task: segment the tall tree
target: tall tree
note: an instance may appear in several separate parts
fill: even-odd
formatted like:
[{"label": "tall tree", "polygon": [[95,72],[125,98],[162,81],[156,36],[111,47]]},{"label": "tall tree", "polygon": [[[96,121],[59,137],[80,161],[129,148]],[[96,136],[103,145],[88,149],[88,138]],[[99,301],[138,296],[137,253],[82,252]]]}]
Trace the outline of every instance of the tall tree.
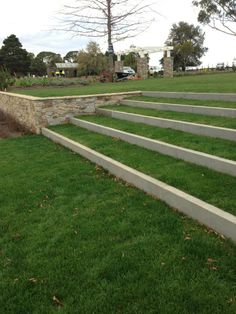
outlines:
[{"label": "tall tree", "polygon": [[193,24],[189,24],[185,22],[180,22],[177,24],[173,24],[168,37],[166,44],[174,47],[173,51],[174,63],[174,69],[177,70],[181,68],[184,72],[187,66],[197,66],[201,64],[200,58],[207,52],[208,48],[203,46],[205,37],[202,31],[199,26],[194,26]]},{"label": "tall tree", "polygon": [[236,0],[193,0],[193,4],[200,9],[198,16],[198,21],[201,23],[226,34],[236,36]]},{"label": "tall tree", "polygon": [[63,62],[63,60],[60,54],[55,53],[53,52],[47,51],[44,51],[40,52],[37,56],[37,58],[41,59],[45,64],[51,66],[55,66],[55,63],[59,63]]},{"label": "tall tree", "polygon": [[153,12],[149,3],[150,0],[146,0],[145,2],[138,0],[74,0],[72,5],[66,5],[63,12],[64,18],[64,22],[62,27],[59,27],[60,30],[69,31],[75,36],[96,37],[107,37],[109,60],[110,71],[113,72],[113,56],[114,52],[113,47],[114,42],[133,37],[147,29],[153,19],[151,18]]},{"label": "tall tree", "polygon": [[21,74],[26,75],[29,71],[30,66],[31,62],[31,56],[26,50],[22,48],[22,45],[17,37],[13,34],[12,34],[3,41],[3,45],[0,50],[0,61],[1,65],[5,66],[11,73],[12,74]]},{"label": "tall tree", "polygon": [[76,64],[78,56],[78,51],[69,51],[65,56],[63,59],[65,61],[74,63],[72,62],[75,62]]},{"label": "tall tree", "polygon": [[79,75],[96,75],[98,74],[107,67],[107,58],[102,53],[99,46],[96,42],[90,41],[87,46],[85,50],[80,50],[78,54],[78,71]]},{"label": "tall tree", "polygon": [[31,61],[30,72],[32,74],[42,76],[47,74],[47,67],[45,63],[43,62],[41,58],[37,57],[36,57]]}]

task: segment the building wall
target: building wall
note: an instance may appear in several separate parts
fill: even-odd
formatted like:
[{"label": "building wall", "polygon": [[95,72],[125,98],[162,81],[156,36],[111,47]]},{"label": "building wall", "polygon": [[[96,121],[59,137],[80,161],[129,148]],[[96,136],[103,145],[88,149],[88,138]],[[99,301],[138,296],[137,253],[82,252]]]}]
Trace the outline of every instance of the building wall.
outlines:
[{"label": "building wall", "polygon": [[123,93],[105,94],[82,96],[54,97],[44,98],[40,98],[9,93],[4,92],[0,92],[0,111],[7,114],[20,124],[25,128],[34,133],[40,133],[42,127],[59,124],[66,123],[70,117],[82,114],[90,114],[95,113],[95,107],[108,104],[117,104],[124,98],[130,95],[141,95],[141,92],[131,92]]}]

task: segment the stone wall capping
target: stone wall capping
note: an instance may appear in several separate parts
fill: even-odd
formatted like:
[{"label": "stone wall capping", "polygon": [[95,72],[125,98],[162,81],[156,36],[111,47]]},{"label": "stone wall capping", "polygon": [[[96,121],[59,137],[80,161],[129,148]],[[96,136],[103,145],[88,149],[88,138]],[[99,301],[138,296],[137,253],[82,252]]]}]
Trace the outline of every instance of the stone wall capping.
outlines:
[{"label": "stone wall capping", "polygon": [[39,100],[42,98],[27,95],[14,93],[0,91],[0,95],[12,96],[12,97],[24,99],[31,100]]},{"label": "stone wall capping", "polygon": [[153,196],[165,202],[170,206],[196,220],[202,224],[229,238],[236,243],[236,216],[222,210],[195,197],[154,178],[121,163],[113,159],[95,151],[79,143],[69,139],[57,133],[45,128],[42,129],[42,134],[57,143],[58,143],[79,154],[85,158],[104,168],[112,174]]}]

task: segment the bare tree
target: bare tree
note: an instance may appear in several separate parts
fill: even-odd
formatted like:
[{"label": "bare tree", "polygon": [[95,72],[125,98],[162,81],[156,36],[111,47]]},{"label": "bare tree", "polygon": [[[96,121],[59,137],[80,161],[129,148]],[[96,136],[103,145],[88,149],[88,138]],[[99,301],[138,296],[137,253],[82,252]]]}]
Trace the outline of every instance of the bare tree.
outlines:
[{"label": "bare tree", "polygon": [[74,0],[72,5],[65,5],[62,13],[63,15],[62,25],[59,29],[67,32],[71,32],[73,36],[98,37],[106,37],[108,44],[108,51],[110,58],[110,71],[113,66],[113,43],[119,41],[136,36],[147,29],[153,20],[153,12],[152,7],[148,0],[143,1],[137,0]]}]

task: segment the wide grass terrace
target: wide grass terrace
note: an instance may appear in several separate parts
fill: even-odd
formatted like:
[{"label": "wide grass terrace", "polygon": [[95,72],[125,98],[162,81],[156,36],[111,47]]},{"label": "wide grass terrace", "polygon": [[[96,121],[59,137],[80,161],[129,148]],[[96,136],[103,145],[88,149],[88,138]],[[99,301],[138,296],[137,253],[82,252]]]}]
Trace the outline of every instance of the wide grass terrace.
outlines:
[{"label": "wide grass terrace", "polygon": [[169,98],[144,96],[134,96],[132,97],[128,97],[127,100],[132,100],[150,102],[162,103],[181,104],[186,105],[201,106],[214,107],[229,108],[236,109],[236,102],[223,101],[209,100],[188,99],[180,98]]},{"label": "wide grass terrace", "polygon": [[20,313],[128,313],[191,313],[208,314],[235,313],[236,309],[236,267],[236,249],[235,245],[173,210],[163,203],[109,175],[100,168],[77,155],[41,136],[27,136],[17,139],[0,141],[0,162],[1,174],[0,178],[1,234],[0,240],[1,250],[0,259],[1,263],[0,300],[1,312],[5,314]]},{"label": "wide grass terrace", "polygon": [[89,86],[67,87],[53,87],[21,89],[13,89],[10,91],[17,93],[39,97],[65,96],[98,94],[120,92],[135,91],[139,90],[144,91],[168,91],[191,92],[236,93],[236,73],[227,73],[223,74],[205,75],[197,76],[193,76],[158,79],[151,78],[146,80],[130,81],[110,83],[94,83]]},{"label": "wide grass terrace", "polygon": [[65,136],[89,147],[114,159],[129,166],[179,189],[196,197],[231,213],[236,215],[236,195],[234,192],[236,189],[236,178],[228,175],[222,174],[206,168],[192,164],[136,146],[125,142],[118,139],[103,135],[81,128],[71,125],[62,125],[49,128]]},{"label": "wide grass terrace", "polygon": [[236,161],[236,144],[235,142],[222,139],[203,136],[189,133],[177,130],[173,130],[168,128],[163,128],[155,127],[141,123],[136,123],[128,121],[125,121],[113,118],[100,115],[90,115],[88,116],[80,116],[77,118],[84,120],[120,130],[131,133],[146,137],[182,147],[195,150],[228,159]]},{"label": "wide grass terrace", "polygon": [[204,124],[221,127],[228,128],[236,129],[236,119],[234,118],[224,117],[208,116],[199,114],[189,113],[177,112],[161,110],[154,109],[133,107],[125,105],[110,105],[108,106],[104,106],[104,109],[114,110],[117,111],[137,114],[142,115],[168,119],[184,121],[194,123]]}]

